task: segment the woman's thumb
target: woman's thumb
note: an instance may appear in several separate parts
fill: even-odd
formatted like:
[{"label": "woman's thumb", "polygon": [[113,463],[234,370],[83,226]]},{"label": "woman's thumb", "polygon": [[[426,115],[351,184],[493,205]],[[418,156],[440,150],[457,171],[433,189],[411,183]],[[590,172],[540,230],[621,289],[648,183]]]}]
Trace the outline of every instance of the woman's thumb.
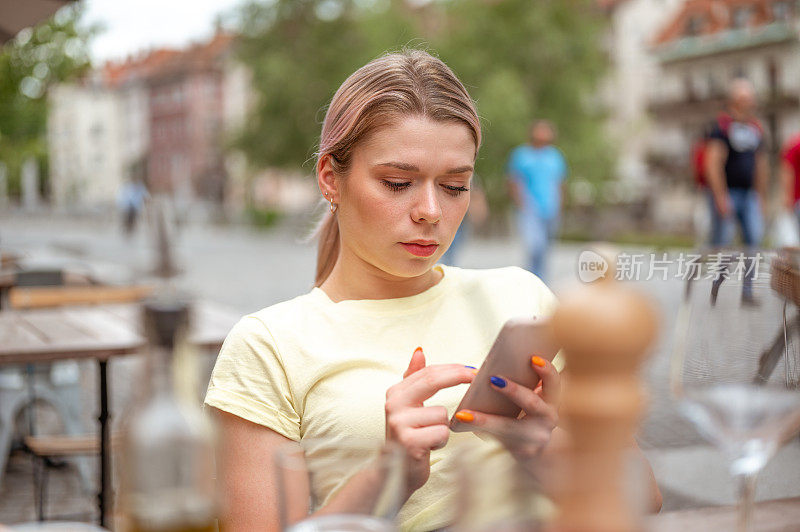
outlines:
[{"label": "woman's thumb", "polygon": [[414,352],[412,356],[408,367],[406,371],[403,376],[405,378],[414,373],[424,368],[426,364],[425,357],[422,348],[418,347]]}]

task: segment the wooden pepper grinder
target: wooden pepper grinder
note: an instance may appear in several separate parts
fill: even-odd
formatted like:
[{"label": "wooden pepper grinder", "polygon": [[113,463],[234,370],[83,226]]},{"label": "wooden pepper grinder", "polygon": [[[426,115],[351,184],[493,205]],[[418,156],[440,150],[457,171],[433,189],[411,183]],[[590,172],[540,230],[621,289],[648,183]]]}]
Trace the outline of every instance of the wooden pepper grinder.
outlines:
[{"label": "wooden pepper grinder", "polygon": [[563,298],[551,321],[555,338],[562,347],[567,370],[561,404],[559,425],[567,432],[570,442],[557,469],[559,478],[553,491],[553,497],[558,507],[555,530],[574,532],[626,532],[641,529],[641,507],[637,509],[636,499],[644,497],[647,486],[632,485],[632,456],[630,452],[636,430],[645,406],[644,392],[637,373],[649,345],[653,342],[657,328],[656,311],[646,297],[615,281],[615,255],[607,250],[598,250],[609,266],[604,278],[580,287]]}]

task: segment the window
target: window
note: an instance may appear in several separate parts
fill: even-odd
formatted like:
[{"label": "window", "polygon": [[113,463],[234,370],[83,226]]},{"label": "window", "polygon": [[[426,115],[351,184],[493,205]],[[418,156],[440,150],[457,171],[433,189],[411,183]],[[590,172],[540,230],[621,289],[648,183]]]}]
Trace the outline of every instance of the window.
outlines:
[{"label": "window", "polygon": [[790,2],[786,0],[780,0],[773,3],[771,7],[772,9],[772,16],[775,21],[786,21],[790,18],[791,12]]},{"label": "window", "polygon": [[685,36],[696,36],[700,34],[702,30],[704,23],[704,19],[700,16],[691,16],[687,21],[685,31]]},{"label": "window", "polygon": [[752,7],[739,7],[734,9],[732,18],[732,22],[733,28],[738,29],[744,28],[748,26],[752,17]]}]

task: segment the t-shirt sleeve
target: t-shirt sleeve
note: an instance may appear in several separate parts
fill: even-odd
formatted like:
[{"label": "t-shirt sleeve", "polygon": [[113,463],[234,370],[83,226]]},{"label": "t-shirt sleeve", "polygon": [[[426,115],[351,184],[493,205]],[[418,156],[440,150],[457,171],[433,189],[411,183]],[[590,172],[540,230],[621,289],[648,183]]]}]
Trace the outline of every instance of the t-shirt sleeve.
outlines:
[{"label": "t-shirt sleeve", "polygon": [[205,399],[205,404],[267,427],[288,438],[296,441],[300,439],[300,417],[295,408],[289,383],[275,340],[266,324],[254,316],[246,316],[236,324],[224,341],[213,371]]}]

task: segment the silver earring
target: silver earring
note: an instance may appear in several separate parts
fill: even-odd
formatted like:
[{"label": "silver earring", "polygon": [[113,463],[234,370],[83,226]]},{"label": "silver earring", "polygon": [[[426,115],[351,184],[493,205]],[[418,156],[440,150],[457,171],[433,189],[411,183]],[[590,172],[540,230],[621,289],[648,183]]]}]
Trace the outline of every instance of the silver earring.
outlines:
[{"label": "silver earring", "polygon": [[334,214],[337,209],[338,205],[336,205],[333,201],[333,199],[330,199],[330,212]]}]

